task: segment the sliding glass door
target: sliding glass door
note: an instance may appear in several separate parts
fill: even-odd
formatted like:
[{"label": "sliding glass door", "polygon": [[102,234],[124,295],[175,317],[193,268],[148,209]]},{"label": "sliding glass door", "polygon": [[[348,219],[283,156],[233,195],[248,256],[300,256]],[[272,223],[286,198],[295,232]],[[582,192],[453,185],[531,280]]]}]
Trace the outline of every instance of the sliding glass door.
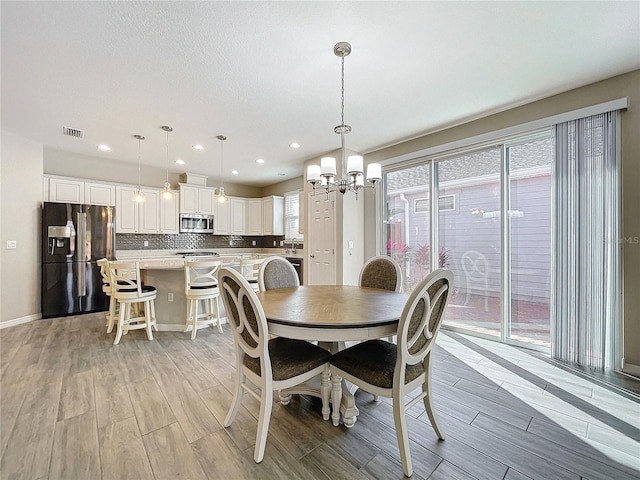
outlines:
[{"label": "sliding glass door", "polygon": [[446,326],[505,341],[547,349],[549,345],[549,306],[551,286],[551,178],[552,153],[549,131],[538,136],[475,151],[434,159],[425,158],[385,173],[385,239],[388,254],[398,260],[403,271],[405,291],[409,291],[434,268],[448,268],[454,272],[454,289],[444,320]]}]

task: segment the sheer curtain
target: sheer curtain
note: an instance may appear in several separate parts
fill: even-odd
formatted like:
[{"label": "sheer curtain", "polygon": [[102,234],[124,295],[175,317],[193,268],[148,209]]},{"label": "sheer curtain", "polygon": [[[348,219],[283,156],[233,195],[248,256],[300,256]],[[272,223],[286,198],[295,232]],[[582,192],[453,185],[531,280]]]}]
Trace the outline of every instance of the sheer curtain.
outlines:
[{"label": "sheer curtain", "polygon": [[554,225],[555,263],[553,271],[554,297],[552,301],[553,334],[551,351],[553,357],[565,362],[603,371],[611,371],[616,367],[617,349],[621,318],[620,307],[620,258],[618,240],[620,236],[620,188],[617,134],[618,112],[611,112],[555,125],[555,154],[554,190],[556,210]]}]

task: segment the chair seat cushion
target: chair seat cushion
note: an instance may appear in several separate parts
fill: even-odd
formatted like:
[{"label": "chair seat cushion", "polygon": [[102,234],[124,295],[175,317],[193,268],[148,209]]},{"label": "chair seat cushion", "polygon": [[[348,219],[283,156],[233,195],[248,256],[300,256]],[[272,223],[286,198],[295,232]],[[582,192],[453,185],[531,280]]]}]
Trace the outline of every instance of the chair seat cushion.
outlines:
[{"label": "chair seat cushion", "polygon": [[[273,380],[277,381],[284,380],[300,375],[328,362],[332,355],[326,350],[313,344],[303,340],[297,340],[280,337],[269,340],[268,348],[271,361]],[[260,363],[259,359],[244,355],[244,365],[250,370],[260,377],[261,374]]]},{"label": "chair seat cushion", "polygon": [[[144,285],[141,288],[143,294],[146,293],[156,292],[156,289],[154,286]],[[119,291],[121,292],[132,293],[137,292],[137,288],[131,287],[133,288],[120,289]]]},{"label": "chair seat cushion", "polygon": [[[384,388],[392,388],[394,372],[397,356],[397,345],[381,340],[368,340],[334,354],[330,361],[332,365],[370,384]],[[412,381],[424,372],[422,362],[415,365],[407,365],[405,375],[405,383]]]},{"label": "chair seat cushion", "polygon": [[214,289],[218,289],[218,285],[216,284],[203,284],[201,285],[191,285],[189,288],[189,290],[197,290]]}]

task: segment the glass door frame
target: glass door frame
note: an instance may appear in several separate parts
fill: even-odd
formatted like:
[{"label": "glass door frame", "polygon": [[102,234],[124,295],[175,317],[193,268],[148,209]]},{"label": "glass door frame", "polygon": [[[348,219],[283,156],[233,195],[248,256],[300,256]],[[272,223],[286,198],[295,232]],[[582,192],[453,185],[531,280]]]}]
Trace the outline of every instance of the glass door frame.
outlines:
[{"label": "glass door frame", "polygon": [[[512,283],[511,266],[511,219],[508,213],[511,206],[511,175],[509,165],[509,148],[552,135],[548,127],[491,143],[496,147],[500,146],[500,219],[500,245],[501,249],[500,260],[500,335],[492,335],[463,328],[443,324],[444,329],[474,336],[549,354],[550,348],[511,338],[509,334],[511,325],[511,287]],[[420,164],[428,164],[430,169],[429,197],[430,201],[430,226],[429,231],[431,272],[438,268],[439,236],[438,202],[439,196],[438,164],[453,156],[460,155],[462,151],[454,151],[435,156],[423,156],[387,167],[383,166],[383,174]],[[387,253],[382,248],[387,242],[382,215],[385,209],[387,186],[386,175],[383,175],[382,188],[375,190],[376,206],[376,249],[378,255]],[[486,149],[489,145],[477,145],[473,148],[463,149],[467,152]],[[554,321],[550,317],[550,323]],[[552,283],[550,287],[553,292]],[[550,324],[550,335],[552,329]]]}]

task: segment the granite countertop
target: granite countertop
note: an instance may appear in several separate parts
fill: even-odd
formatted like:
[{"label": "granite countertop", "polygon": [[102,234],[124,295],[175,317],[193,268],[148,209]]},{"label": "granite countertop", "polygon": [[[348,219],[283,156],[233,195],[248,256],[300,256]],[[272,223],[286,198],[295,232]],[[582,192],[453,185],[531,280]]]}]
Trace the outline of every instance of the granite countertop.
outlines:
[{"label": "granite countertop", "polygon": [[[116,258],[119,260],[125,260],[129,259],[134,260],[167,260],[169,265],[171,260],[182,260],[178,253],[188,251],[183,249],[177,250],[154,250],[149,249],[145,250],[116,250]],[[304,252],[298,248],[297,253],[287,253],[285,249],[267,249],[255,248],[251,249],[233,248],[224,248],[220,249],[198,249],[193,251],[214,251],[222,257],[238,257],[246,255],[265,256],[275,255],[294,258],[304,258]]]}]

